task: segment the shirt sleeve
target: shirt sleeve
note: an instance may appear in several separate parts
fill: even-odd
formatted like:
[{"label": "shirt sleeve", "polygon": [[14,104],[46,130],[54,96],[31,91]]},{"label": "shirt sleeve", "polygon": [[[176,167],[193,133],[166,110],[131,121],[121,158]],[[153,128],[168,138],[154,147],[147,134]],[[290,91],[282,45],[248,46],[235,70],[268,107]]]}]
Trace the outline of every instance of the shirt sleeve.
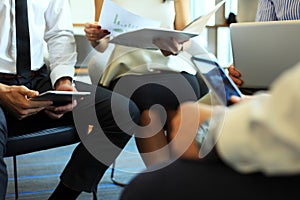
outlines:
[{"label": "shirt sleeve", "polygon": [[72,20],[68,0],[60,0],[58,1],[51,1],[47,10],[45,14],[46,25],[45,36],[45,40],[47,44],[49,55],[50,72],[50,76],[53,86],[57,80],[62,77],[74,77],[75,67],[77,56],[75,39],[74,38]]},{"label": "shirt sleeve", "polygon": [[268,175],[293,174],[300,171],[300,103],[300,65],[283,74],[272,86],[270,91],[270,95],[263,94],[254,96],[252,99],[241,103],[228,109],[224,117],[224,122],[220,130],[221,131],[216,146],[219,154],[224,161],[238,171],[243,173],[258,172],[262,172]]},{"label": "shirt sleeve", "polygon": [[271,0],[261,0],[258,2],[258,6],[256,20],[259,21],[267,21],[288,20],[298,20],[300,16],[300,11],[299,13],[300,6],[300,4],[299,0],[275,0],[277,1]]},{"label": "shirt sleeve", "polygon": [[273,5],[272,1],[268,0],[260,0],[258,3],[258,5],[256,17],[256,21],[277,21],[277,19],[274,5]]}]

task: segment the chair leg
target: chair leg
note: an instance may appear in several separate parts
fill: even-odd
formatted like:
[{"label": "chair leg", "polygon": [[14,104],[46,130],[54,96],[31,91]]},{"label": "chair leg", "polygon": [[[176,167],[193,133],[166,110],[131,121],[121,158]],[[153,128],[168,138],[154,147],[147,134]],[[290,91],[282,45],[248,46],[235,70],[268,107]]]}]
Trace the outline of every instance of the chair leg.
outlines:
[{"label": "chair leg", "polygon": [[93,194],[93,200],[97,200],[97,190],[92,192]]},{"label": "chair leg", "polygon": [[19,195],[18,190],[18,183],[17,168],[17,160],[16,156],[13,156],[13,163],[14,177],[15,194],[15,199],[17,200],[18,198],[18,193]]},{"label": "chair leg", "polygon": [[123,183],[115,180],[114,177],[115,163],[117,161],[114,161],[112,165],[111,178],[112,182],[117,185],[123,187],[127,185],[126,183]]}]

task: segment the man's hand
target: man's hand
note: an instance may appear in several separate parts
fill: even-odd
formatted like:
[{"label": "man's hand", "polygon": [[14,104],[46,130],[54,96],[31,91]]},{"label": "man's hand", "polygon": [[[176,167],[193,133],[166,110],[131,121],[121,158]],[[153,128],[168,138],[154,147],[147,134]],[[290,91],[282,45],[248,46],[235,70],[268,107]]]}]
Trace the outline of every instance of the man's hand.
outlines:
[{"label": "man's hand", "polygon": [[[50,106],[45,109],[45,113],[51,118],[54,119],[58,119],[62,117],[65,113],[72,111],[75,106],[77,105],[77,101],[75,99],[73,102],[62,106]],[[55,90],[60,91],[76,91],[75,87],[72,84],[72,82],[70,78],[67,77],[63,77],[56,81],[55,86]]]},{"label": "man's hand", "polygon": [[230,65],[230,67],[228,69],[229,75],[235,84],[239,87],[243,84],[243,80],[241,78],[241,73],[233,66],[235,65]]},{"label": "man's hand", "polygon": [[51,101],[31,101],[30,98],[37,96],[39,95],[38,91],[31,90],[24,86],[9,86],[2,84],[0,84],[0,104],[10,113],[15,117],[20,120],[21,120],[31,115],[33,115],[39,112],[49,106],[54,102]]}]

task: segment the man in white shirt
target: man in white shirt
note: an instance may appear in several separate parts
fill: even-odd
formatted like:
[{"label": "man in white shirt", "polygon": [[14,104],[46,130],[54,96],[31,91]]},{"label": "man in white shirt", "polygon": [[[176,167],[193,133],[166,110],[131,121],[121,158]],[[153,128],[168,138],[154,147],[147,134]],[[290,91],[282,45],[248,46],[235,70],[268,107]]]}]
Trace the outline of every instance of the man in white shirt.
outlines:
[{"label": "man in white shirt", "polygon": [[[97,191],[97,185],[107,168],[114,160],[130,138],[134,128],[134,123],[139,121],[139,112],[136,105],[119,95],[114,95],[114,102],[112,102],[112,93],[106,89],[79,82],[73,82],[74,76],[74,67],[77,55],[68,0],[45,0],[41,1],[27,0],[27,5],[25,0],[1,0],[0,6],[0,83],[0,199],[5,199],[7,184],[7,173],[4,158],[7,136],[15,134],[24,134],[61,125],[75,125],[79,135],[87,136],[88,125],[94,125],[93,130],[86,139],[94,136],[103,142],[95,143],[97,151],[105,153],[105,159],[98,161],[86,148],[82,143],[78,145],[61,177],[61,181],[51,198],[56,199],[75,199],[82,191],[93,192]],[[82,100],[74,101],[66,105],[58,106],[53,106],[51,101],[34,101],[30,99],[47,90],[76,91],[90,91],[91,95]],[[26,36],[25,32],[17,32],[18,24],[22,24],[17,16],[26,13],[28,11],[28,23],[30,44],[27,50],[30,54],[29,59],[29,65],[19,59],[25,54],[18,54],[19,46],[27,43],[19,39]],[[49,71],[44,62],[44,42],[47,43],[49,55]],[[129,117],[118,119],[118,126],[114,116],[124,116],[129,113]],[[22,11],[17,11],[23,1],[26,8]],[[80,114],[79,118],[75,119],[76,114]],[[27,18],[23,16],[22,20]]]}]

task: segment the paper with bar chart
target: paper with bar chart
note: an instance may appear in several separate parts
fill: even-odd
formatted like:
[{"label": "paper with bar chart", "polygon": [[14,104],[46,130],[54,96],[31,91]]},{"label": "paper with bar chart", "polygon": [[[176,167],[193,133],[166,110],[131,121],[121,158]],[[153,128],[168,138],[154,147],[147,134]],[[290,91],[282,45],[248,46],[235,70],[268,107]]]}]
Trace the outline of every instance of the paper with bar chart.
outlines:
[{"label": "paper with bar chart", "polygon": [[158,21],[142,17],[131,12],[119,6],[115,3],[110,0],[105,0],[103,3],[101,14],[99,19],[99,23],[101,27],[110,31],[112,36],[114,37],[123,33],[136,30],[143,28],[159,28],[161,23]]}]

